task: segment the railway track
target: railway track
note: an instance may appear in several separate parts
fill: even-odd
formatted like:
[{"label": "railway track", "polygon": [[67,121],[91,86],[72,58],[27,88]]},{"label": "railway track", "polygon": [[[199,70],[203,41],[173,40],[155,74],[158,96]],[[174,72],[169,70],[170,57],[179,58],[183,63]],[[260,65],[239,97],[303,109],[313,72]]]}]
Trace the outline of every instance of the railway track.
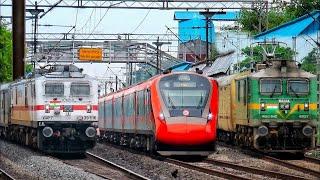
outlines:
[{"label": "railway track", "polygon": [[241,171],[245,171],[245,172],[259,175],[266,176],[273,178],[284,179],[291,179],[289,178],[298,179],[306,179],[306,178],[298,176],[273,171],[265,170],[247,166],[245,166],[224,161],[212,159],[205,159],[204,162],[211,164],[225,167],[230,168]]},{"label": "railway track", "polygon": [[317,171],[310,169],[306,168],[293,164],[290,163],[283,160],[278,159],[273,157],[267,156],[262,156],[262,159],[269,162],[280,165],[286,167],[290,169],[294,169],[294,170],[302,172],[306,174],[308,174],[314,176],[318,178],[320,178],[320,172],[318,171]]},{"label": "railway track", "polygon": [[[314,176],[318,178],[320,177],[320,172],[300,166],[290,163],[284,160],[279,159],[274,157],[269,156],[264,153],[257,151],[245,149],[243,149],[230,145],[223,143],[219,143],[219,145],[230,148],[237,148],[243,153],[250,156],[264,160],[281,166],[301,172],[305,174],[308,174]],[[319,159],[306,157],[302,160],[309,162],[316,163],[320,164]]]},{"label": "railway track", "polygon": [[12,177],[12,176],[2,169],[0,169],[0,179],[3,180],[14,180],[16,179]]},{"label": "railway track", "polygon": [[317,164],[320,164],[320,159],[318,158],[311,157],[307,156],[305,156],[304,159],[305,161]]},{"label": "railway track", "polygon": [[128,176],[129,178],[139,180],[150,180],[150,179],[144,176],[130,170],[124,167],[107,160],[103,158],[89,152],[86,152],[86,156],[100,162],[109,166],[113,168],[122,172]]},{"label": "railway track", "polygon": [[210,169],[194,165],[191,164],[186,162],[181,161],[174,159],[169,158],[165,158],[164,161],[168,163],[169,163],[186,168],[200,172],[210,175],[211,175],[223,178],[235,180],[248,180],[249,178],[244,177],[229,173],[222,171]]}]

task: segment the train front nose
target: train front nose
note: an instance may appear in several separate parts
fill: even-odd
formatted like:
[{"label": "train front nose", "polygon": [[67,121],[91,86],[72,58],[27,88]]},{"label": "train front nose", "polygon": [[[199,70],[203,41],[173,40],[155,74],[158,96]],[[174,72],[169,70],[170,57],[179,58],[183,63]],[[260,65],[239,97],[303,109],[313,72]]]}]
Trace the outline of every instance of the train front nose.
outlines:
[{"label": "train front nose", "polygon": [[211,125],[207,122],[208,120],[204,118],[201,118],[183,117],[184,116],[180,117],[169,118],[160,126],[157,136],[158,134],[158,140],[162,143],[168,144],[183,145],[192,145],[203,144],[208,143],[214,140],[214,130]]}]

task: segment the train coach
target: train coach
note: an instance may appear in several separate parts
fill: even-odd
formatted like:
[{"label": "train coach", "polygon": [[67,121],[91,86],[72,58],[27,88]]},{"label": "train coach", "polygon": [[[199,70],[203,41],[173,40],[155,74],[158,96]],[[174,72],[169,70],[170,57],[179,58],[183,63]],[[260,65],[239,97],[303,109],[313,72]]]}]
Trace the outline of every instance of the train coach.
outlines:
[{"label": "train coach", "polygon": [[302,70],[296,65],[294,61],[286,60],[272,60],[264,64],[258,64],[259,70],[252,72],[245,72],[222,77],[218,78],[220,92],[218,132],[218,137],[220,140],[233,143],[239,146],[249,147],[266,152],[281,152],[302,153],[306,150],[311,149],[315,147],[315,141],[317,121],[317,114],[319,107],[317,97],[316,76]]},{"label": "train coach", "polygon": [[152,152],[156,152],[162,155],[194,155],[207,156],[215,150],[216,130],[218,107],[218,83],[214,80],[210,80],[206,77],[196,73],[186,72],[172,73],[155,76],[147,81],[99,98],[99,128],[101,132],[101,136],[107,141],[127,146]]},{"label": "train coach", "polygon": [[98,84],[96,80],[82,73],[82,70],[72,65],[54,65],[49,69],[38,71],[34,77],[18,80],[11,83],[0,85],[0,137],[36,148],[42,151],[52,153],[83,153],[86,149],[91,148],[95,145],[96,129],[98,118]]}]

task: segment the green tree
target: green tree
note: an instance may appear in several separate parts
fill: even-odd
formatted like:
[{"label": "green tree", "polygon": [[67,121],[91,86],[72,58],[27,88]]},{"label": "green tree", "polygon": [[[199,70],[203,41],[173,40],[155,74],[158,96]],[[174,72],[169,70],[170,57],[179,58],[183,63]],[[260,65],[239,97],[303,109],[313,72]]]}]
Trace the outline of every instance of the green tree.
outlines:
[{"label": "green tree", "polygon": [[7,82],[12,80],[12,38],[11,33],[6,27],[2,26],[0,26],[0,82]]},{"label": "green tree", "polygon": [[211,60],[215,60],[216,56],[220,54],[219,53],[215,43],[214,42],[211,46],[210,57]]},{"label": "green tree", "polygon": [[291,20],[298,17],[302,16],[311,12],[314,10],[319,10],[320,8],[320,0],[293,0],[292,3],[287,6],[286,5],[285,12],[286,12],[285,14],[289,20]]},{"label": "green tree", "polygon": [[302,61],[302,65],[301,67],[302,69],[311,73],[316,74],[316,62],[317,54],[317,50],[315,47]]},{"label": "green tree", "polygon": [[[270,10],[267,14],[262,14],[266,12],[260,12],[254,9],[252,10],[242,10],[241,15],[238,21],[242,27],[244,31],[252,33],[254,35],[259,33],[259,18],[261,25],[261,32],[271,28],[275,27],[287,22],[311,12],[314,10],[320,9],[320,0],[295,0],[288,4],[284,3],[280,3],[278,7]],[[266,21],[266,16],[268,20],[268,24]]]},{"label": "green tree", "polygon": [[[252,48],[250,47],[243,48],[242,51],[246,57],[239,65],[240,65],[240,69],[249,68],[250,68],[250,63],[253,62],[262,62],[264,58],[263,59],[264,52],[263,48],[260,46],[256,46]],[[290,48],[289,47],[277,46],[275,50],[275,58],[278,59],[293,59],[294,51]],[[269,46],[267,48],[269,49],[273,47]]]}]

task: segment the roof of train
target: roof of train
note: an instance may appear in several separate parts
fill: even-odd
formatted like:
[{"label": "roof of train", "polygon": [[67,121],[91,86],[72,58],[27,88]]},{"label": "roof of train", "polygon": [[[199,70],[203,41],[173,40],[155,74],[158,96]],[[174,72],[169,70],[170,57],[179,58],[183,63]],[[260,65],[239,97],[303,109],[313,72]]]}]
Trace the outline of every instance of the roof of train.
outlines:
[{"label": "roof of train", "polygon": [[151,78],[143,82],[141,82],[137,84],[129,86],[123,89],[119,90],[115,92],[110,93],[100,97],[100,99],[102,98],[106,100],[108,100],[112,98],[114,95],[114,97],[118,97],[124,95],[125,95],[138,91],[145,89],[146,87],[150,87],[152,83],[156,80],[160,78],[174,74],[194,74],[199,75],[198,73],[186,71],[182,72],[181,71],[179,72],[174,72],[166,74],[162,74],[154,76]]},{"label": "roof of train", "polygon": [[294,61],[287,61],[289,62],[286,67],[286,72],[281,72],[281,60],[272,62],[274,66],[251,73],[249,71],[233,74],[228,76],[224,76],[217,78],[217,80],[220,86],[224,86],[229,84],[235,79],[240,79],[245,76],[251,77],[254,78],[271,77],[290,78],[300,77],[309,78],[313,78],[317,76],[310,73],[300,69],[296,66]]},{"label": "roof of train", "polygon": [[316,77],[316,76],[310,73],[298,68],[294,61],[288,61],[286,72],[281,72],[281,60],[277,61],[275,61],[273,62],[273,66],[270,68],[263,69],[254,73],[250,74],[250,77],[256,78],[265,77],[281,77],[285,78],[292,77],[292,78],[297,77],[302,77],[309,78]]}]

